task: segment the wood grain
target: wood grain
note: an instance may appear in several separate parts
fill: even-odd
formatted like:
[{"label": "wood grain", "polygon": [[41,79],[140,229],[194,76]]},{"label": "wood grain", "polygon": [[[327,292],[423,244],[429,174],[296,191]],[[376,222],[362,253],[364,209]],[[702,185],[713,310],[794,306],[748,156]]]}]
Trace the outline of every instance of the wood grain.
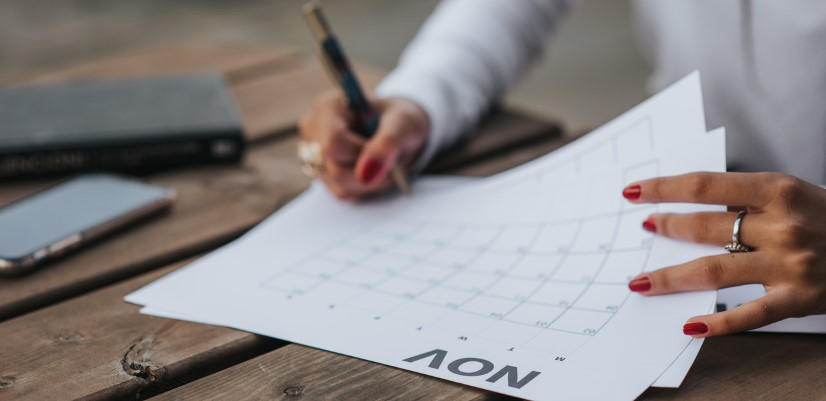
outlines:
[{"label": "wood grain", "polygon": [[160,401],[183,400],[216,400],[241,399],[249,401],[262,400],[420,400],[501,400],[509,397],[411,372],[320,350],[292,344],[175,389],[153,398]]},{"label": "wood grain", "polygon": [[[326,400],[407,399],[475,399],[483,400],[506,398],[499,395],[425,376],[332,353],[291,344],[160,395],[158,400],[221,399],[232,397],[245,400],[296,399]],[[640,400],[702,400],[717,399],[726,400],[785,399],[818,400],[826,399],[826,347],[826,337],[814,335],[761,334],[748,333],[707,340],[699,356],[680,389],[650,389],[641,396]],[[298,393],[295,398],[286,396],[291,392]]]},{"label": "wood grain", "polygon": [[[140,315],[136,306],[121,301],[125,295],[182,266],[185,261],[23,316],[0,324],[0,356],[0,400],[87,399],[142,399],[170,387],[184,380],[227,367],[231,364],[277,347],[280,343],[245,332],[224,328]],[[307,399],[429,399],[492,400],[502,398],[488,392],[373,363],[296,345],[289,345],[285,352],[269,353],[263,358],[251,359],[231,370],[220,370],[228,379],[221,381],[203,381],[164,396],[170,399],[271,399],[300,392]]]},{"label": "wood grain", "polygon": [[444,400],[503,400],[512,398],[479,389],[395,368],[299,345],[292,344],[273,352],[252,359],[215,374],[162,394],[155,398],[160,401],[183,400],[214,400],[241,399],[250,401],[283,399],[288,400]]},{"label": "wood grain", "polygon": [[126,303],[122,300],[125,295],[174,270],[184,263],[180,263],[139,277],[0,324],[0,400],[64,400],[81,398],[91,400],[138,398],[157,392],[200,369],[208,368],[214,371],[282,345],[274,340],[231,329],[139,315],[138,306]]},{"label": "wood grain", "polygon": [[[340,355],[291,344],[160,395],[158,400],[225,399],[230,396],[246,400],[293,399],[330,400],[415,399],[500,399],[506,397],[472,388]],[[822,379],[826,373],[826,339],[819,335],[761,334],[746,333],[707,340],[683,385],[678,389],[650,389],[641,396],[640,400],[736,400],[777,399],[826,400],[826,380]],[[286,396],[291,393],[297,393],[295,398]]]},{"label": "wood grain", "polygon": [[650,389],[641,396],[640,400],[707,400],[711,399],[728,400],[826,400],[826,336],[809,334],[744,333],[724,337],[707,339],[688,375],[679,389]]},{"label": "wood grain", "polygon": [[176,43],[139,49],[65,67],[50,73],[42,74],[15,82],[16,85],[37,85],[73,81],[132,78],[152,76],[198,73],[242,74],[251,69],[259,69],[264,65],[275,68],[283,62],[288,62],[297,54],[294,50],[282,48],[237,44],[218,45],[211,43]]}]

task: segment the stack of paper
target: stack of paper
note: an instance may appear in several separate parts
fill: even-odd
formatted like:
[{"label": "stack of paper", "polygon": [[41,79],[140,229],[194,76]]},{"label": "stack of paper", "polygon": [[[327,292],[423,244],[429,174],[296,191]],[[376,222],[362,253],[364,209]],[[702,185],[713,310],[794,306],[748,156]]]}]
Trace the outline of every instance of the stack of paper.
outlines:
[{"label": "stack of paper", "polygon": [[640,226],[650,213],[720,210],[724,207],[681,204],[633,205],[620,196],[624,186],[640,179],[699,171],[725,171],[724,133],[720,130],[706,134],[699,78],[695,73],[588,135],[540,159],[504,173],[446,190],[417,186],[412,197],[384,199],[358,205],[336,202],[318,184],[240,239],[130,295],[125,299],[144,306],[143,313],[227,326],[345,354],[523,398],[538,399],[633,399],[651,385],[678,387],[699,350],[700,342],[682,334],[682,326],[689,317],[708,313],[716,307],[714,290],[646,298],[627,290],[627,282],[639,273],[723,251],[719,248],[677,242],[645,232]]}]

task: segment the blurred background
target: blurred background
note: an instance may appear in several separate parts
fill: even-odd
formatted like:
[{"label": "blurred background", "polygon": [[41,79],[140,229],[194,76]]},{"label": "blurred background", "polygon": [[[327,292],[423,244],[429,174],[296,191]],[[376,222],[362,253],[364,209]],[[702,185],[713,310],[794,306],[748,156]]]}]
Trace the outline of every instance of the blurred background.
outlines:
[{"label": "blurred background", "polygon": [[[313,50],[312,40],[300,14],[301,0],[26,0],[0,0],[0,85],[61,67],[142,47],[174,42],[205,42],[269,44],[304,49],[309,55]],[[579,2],[548,47],[545,57],[509,96],[508,102],[533,113],[562,121],[570,132],[596,127],[646,98],[645,81],[650,69],[642,60],[635,45],[629,0],[585,0]],[[392,69],[404,47],[437,4],[439,0],[328,0],[323,2],[327,15],[353,60],[387,70]]]}]

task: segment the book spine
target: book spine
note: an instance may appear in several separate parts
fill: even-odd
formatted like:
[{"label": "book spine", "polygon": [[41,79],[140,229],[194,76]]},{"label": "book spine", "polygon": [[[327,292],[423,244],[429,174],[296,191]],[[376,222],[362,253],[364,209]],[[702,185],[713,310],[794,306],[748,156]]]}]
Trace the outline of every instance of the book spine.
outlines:
[{"label": "book spine", "polygon": [[243,139],[238,135],[229,137],[205,138],[185,140],[174,142],[137,144],[23,152],[0,154],[0,179],[49,175],[66,174],[94,170],[103,170],[139,174],[149,173],[165,169],[200,164],[220,162],[236,162],[242,159],[244,151]]}]

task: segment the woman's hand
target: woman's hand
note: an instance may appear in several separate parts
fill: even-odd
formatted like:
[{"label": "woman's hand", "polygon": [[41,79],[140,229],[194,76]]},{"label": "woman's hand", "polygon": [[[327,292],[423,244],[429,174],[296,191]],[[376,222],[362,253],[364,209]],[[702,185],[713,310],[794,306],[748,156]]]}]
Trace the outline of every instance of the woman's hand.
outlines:
[{"label": "woman's hand", "polygon": [[[625,188],[623,195],[633,203],[679,202],[722,205],[743,208],[748,212],[741,220],[740,242],[753,248],[751,252],[709,256],[678,265],[641,274],[628,285],[631,289],[645,295],[655,295],[694,290],[710,290],[746,284],[763,284],[767,292],[766,296],[724,312],[690,318],[684,328],[685,334],[700,337],[716,336],[753,329],[787,318],[826,313],[826,190],[788,175],[773,173],[693,173],[684,175],[640,181]],[[686,214],[653,214],[643,224],[643,228],[666,237],[722,247],[731,240],[733,227],[737,212],[706,212]]]},{"label": "woman's hand", "polygon": [[388,174],[397,161],[407,168],[414,162],[423,146],[429,131],[429,118],[423,109],[412,101],[400,98],[377,99],[372,104],[380,115],[379,126],[374,136],[368,141],[352,131],[354,117],[337,91],[331,91],[319,96],[311,109],[299,120],[299,128],[302,139],[320,146],[323,161],[317,170],[319,176],[334,195],[342,199],[357,200],[394,186]]}]

